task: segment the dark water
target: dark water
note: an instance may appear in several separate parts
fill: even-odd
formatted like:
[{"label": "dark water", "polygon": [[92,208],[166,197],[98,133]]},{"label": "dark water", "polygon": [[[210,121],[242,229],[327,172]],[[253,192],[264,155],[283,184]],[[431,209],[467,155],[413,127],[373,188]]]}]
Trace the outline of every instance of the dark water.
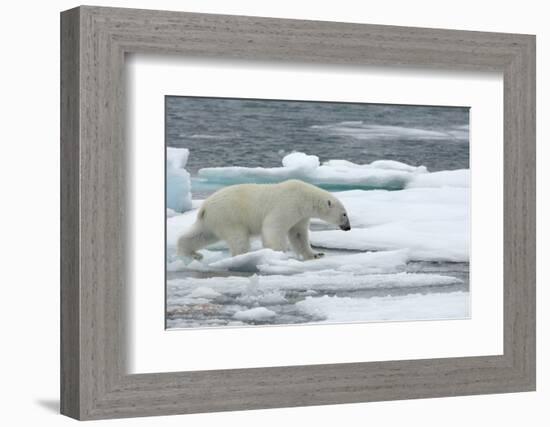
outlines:
[{"label": "dark water", "polygon": [[166,97],[166,142],[168,146],[189,148],[191,154],[186,168],[194,175],[202,167],[232,166],[269,167],[280,166],[282,157],[293,150],[318,155],[321,161],[332,159],[344,159],[359,163],[367,163],[381,159],[397,160],[415,166],[424,165],[431,171],[469,168],[469,108],[461,107],[414,106],[395,105],[236,99],[180,97]]}]

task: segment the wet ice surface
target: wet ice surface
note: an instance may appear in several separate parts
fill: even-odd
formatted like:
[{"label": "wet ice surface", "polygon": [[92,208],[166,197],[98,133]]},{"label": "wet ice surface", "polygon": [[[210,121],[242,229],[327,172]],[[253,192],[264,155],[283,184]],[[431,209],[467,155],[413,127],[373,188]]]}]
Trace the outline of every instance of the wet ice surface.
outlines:
[{"label": "wet ice surface", "polygon": [[[264,275],[249,272],[211,271],[177,271],[168,273],[167,288],[167,328],[291,324],[318,322],[448,319],[465,318],[469,316],[469,263],[428,262],[410,262],[400,268],[396,267],[394,273],[382,273],[359,275],[343,272],[323,271],[284,275]],[[329,251],[326,257],[341,256],[343,252]],[[263,310],[254,313],[255,308],[265,308],[268,314]]]}]

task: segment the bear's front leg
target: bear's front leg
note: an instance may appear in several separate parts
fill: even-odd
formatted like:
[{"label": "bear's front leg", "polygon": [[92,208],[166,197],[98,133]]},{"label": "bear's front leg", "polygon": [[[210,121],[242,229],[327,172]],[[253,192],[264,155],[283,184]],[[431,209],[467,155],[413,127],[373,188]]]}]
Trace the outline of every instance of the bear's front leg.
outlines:
[{"label": "bear's front leg", "polygon": [[325,253],[318,252],[314,252],[311,247],[309,240],[309,219],[304,219],[296,224],[289,230],[288,235],[289,240],[294,251],[297,255],[301,256],[304,260],[317,259],[322,257]]}]

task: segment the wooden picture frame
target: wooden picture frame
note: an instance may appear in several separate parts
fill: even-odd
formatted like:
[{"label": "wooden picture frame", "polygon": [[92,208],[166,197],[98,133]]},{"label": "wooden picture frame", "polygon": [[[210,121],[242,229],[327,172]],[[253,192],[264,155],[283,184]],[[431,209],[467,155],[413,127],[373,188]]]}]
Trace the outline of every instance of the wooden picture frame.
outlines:
[{"label": "wooden picture frame", "polygon": [[[529,35],[493,33],[173,12],[83,6],[61,13],[61,413],[80,420],[314,405],[524,391],[535,390],[535,36]],[[127,375],[125,368],[126,326],[125,322],[126,232],[125,219],[124,58],[127,53],[173,54],[206,57],[296,61],[302,63],[423,67],[454,70],[483,70],[503,72],[504,89],[504,350],[503,355],[433,359]]]}]

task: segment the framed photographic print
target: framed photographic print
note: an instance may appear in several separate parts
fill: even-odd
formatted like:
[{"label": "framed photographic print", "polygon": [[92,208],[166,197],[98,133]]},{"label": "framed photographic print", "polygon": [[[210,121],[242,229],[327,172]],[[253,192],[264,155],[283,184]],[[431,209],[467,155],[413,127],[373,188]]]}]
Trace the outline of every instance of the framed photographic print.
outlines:
[{"label": "framed photographic print", "polygon": [[312,405],[535,390],[535,36],[81,6],[61,13],[61,123],[62,188],[61,387],[62,413],[80,420]]},{"label": "framed photographic print", "polygon": [[468,318],[469,310],[469,107],[453,107],[219,98],[166,97],[166,150],[167,328],[301,324],[337,322]]}]

